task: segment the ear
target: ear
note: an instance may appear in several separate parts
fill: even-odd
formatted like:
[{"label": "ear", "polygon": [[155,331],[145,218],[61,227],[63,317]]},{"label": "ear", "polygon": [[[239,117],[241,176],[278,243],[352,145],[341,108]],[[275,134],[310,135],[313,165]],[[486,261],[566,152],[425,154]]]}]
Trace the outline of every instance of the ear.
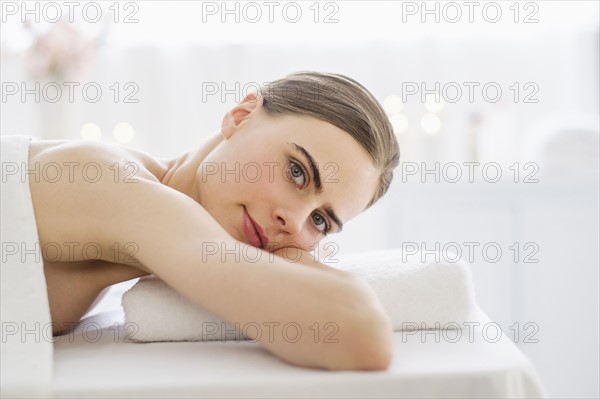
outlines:
[{"label": "ear", "polygon": [[263,97],[259,94],[253,92],[248,94],[239,104],[227,112],[223,118],[221,132],[225,139],[229,139],[244,120],[247,119],[252,112],[262,107],[263,103]]}]

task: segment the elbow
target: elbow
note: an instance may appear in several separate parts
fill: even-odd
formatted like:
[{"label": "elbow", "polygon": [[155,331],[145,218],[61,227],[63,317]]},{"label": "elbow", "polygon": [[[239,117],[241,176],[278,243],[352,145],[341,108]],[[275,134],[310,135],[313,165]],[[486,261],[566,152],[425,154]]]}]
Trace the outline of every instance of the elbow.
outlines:
[{"label": "elbow", "polygon": [[393,335],[391,323],[386,315],[382,315],[381,319],[378,321],[379,327],[373,329],[366,337],[362,345],[357,345],[356,354],[356,369],[367,371],[382,371],[386,370],[390,367],[393,357]]},{"label": "elbow", "polygon": [[371,288],[364,280],[360,280],[359,282],[363,289],[362,291],[366,296],[362,298],[363,304],[367,306],[368,311],[360,312],[361,316],[357,321],[354,350],[356,351],[355,364],[357,370],[374,371],[383,371],[389,368],[392,362],[394,349],[393,340],[393,328],[392,323],[387,313]]},{"label": "elbow", "polygon": [[[390,319],[371,287],[363,280],[351,276],[350,280],[346,280],[339,290],[333,291],[338,293],[341,300],[331,302],[331,314],[335,314],[337,327],[335,336],[330,338],[335,339],[336,345],[327,344],[325,347],[316,345],[309,355],[311,361],[295,362],[295,364],[335,371],[383,371],[389,368],[392,362],[394,349],[393,340],[393,327]],[[308,355],[304,351],[303,356]]]},{"label": "elbow", "polygon": [[392,362],[394,349],[393,340],[393,327],[389,317],[379,302],[365,302],[370,304],[366,306],[363,301],[363,308],[355,314],[351,321],[346,324],[347,328],[352,331],[345,347],[344,353],[340,355],[335,365],[331,365],[330,369],[341,370],[372,371],[383,371],[389,368]]},{"label": "elbow", "polygon": [[325,368],[331,371],[382,371],[386,370],[390,367],[393,357],[393,351],[392,328],[386,329],[383,322],[384,326],[380,328],[373,328],[367,332],[358,330],[352,340],[352,344],[348,345],[334,358],[330,358]]},{"label": "elbow", "polygon": [[392,361],[393,356],[392,349],[385,349],[377,349],[377,351],[373,351],[367,355],[367,359],[364,364],[360,365],[360,370],[369,371],[383,371],[387,370],[390,366]]}]

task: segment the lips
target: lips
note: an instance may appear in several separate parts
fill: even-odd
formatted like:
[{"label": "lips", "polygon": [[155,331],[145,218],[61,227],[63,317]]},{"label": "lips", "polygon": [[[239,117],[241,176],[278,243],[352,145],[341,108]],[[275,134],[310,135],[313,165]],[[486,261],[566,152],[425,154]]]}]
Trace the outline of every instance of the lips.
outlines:
[{"label": "lips", "polygon": [[243,209],[243,229],[246,236],[248,242],[252,245],[259,248],[264,248],[268,243],[268,239],[264,235],[262,228],[252,219],[244,206]]}]

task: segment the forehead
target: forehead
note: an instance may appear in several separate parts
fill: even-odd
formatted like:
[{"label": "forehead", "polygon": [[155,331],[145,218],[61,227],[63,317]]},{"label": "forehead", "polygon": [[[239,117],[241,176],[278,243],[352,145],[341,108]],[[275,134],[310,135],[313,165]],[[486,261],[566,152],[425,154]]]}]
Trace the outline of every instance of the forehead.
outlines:
[{"label": "forehead", "polygon": [[[366,150],[348,133],[330,123],[315,118],[302,116],[286,116],[272,119],[274,133],[281,138],[277,141],[292,151],[292,143],[303,147],[314,158],[321,176],[323,191],[314,197],[333,207],[340,218],[344,221],[351,219],[362,212],[375,193],[379,179],[379,174]],[[310,166],[306,165],[311,175]],[[306,160],[301,156],[302,162]]]}]

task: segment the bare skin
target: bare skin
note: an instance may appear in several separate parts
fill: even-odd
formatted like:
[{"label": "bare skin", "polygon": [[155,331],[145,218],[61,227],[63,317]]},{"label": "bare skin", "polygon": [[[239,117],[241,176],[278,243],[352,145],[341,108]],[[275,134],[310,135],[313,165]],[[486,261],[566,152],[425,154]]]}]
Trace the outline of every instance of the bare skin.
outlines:
[{"label": "bare skin", "polygon": [[[41,246],[50,248],[46,254],[43,250],[44,267],[53,326],[53,335],[60,335],[66,333],[69,327],[73,327],[95,302],[101,299],[100,294],[111,285],[152,274],[151,270],[146,267],[133,256],[129,256],[123,251],[117,251],[114,245],[100,247],[103,255],[100,259],[92,259],[81,250],[70,249],[92,243],[95,248],[97,241],[93,235],[89,235],[73,244],[60,244],[70,242],[56,235],[57,241],[48,241],[41,238]],[[140,151],[98,143],[80,141],[76,142],[64,140],[54,141],[31,141],[29,149],[29,164],[46,164],[51,156],[56,163],[71,162],[70,157],[75,151],[81,159],[79,165],[95,163],[102,157],[105,163],[125,165],[134,165],[123,175],[123,180],[141,179],[162,184],[169,171],[178,160],[160,161]],[[60,171],[65,178],[51,186],[29,179],[37,222],[39,230],[45,230],[43,215],[54,212],[49,202],[39,199],[50,194],[50,190],[67,190],[76,196],[75,201],[86,201],[85,197],[72,188],[73,184],[65,177],[70,173],[76,176],[75,167],[69,172],[68,165]],[[199,148],[198,153],[201,159],[222,141],[222,136],[218,134]],[[61,248],[61,257],[57,259],[56,252],[50,254],[51,248],[58,244]],[[76,221],[80,215],[71,211],[62,216]],[[103,170],[102,174],[111,173],[115,176],[114,170]],[[127,178],[135,170],[135,177]],[[62,189],[54,185],[63,185]]]},{"label": "bare skin", "polygon": [[[110,144],[79,141],[32,141],[29,150],[29,169],[38,163],[41,170],[51,163],[60,165],[62,176],[58,181],[29,179],[44,264],[52,320],[55,324],[54,334],[62,334],[86,312],[104,289],[113,284],[150,274],[156,275],[188,298],[226,320],[241,323],[296,322],[307,332],[317,322],[322,326],[331,321],[338,326],[337,344],[315,343],[309,333],[293,344],[281,339],[269,343],[266,336],[256,338],[267,350],[293,364],[334,370],[347,369],[380,370],[389,367],[391,347],[391,325],[374,294],[365,282],[349,274],[321,264],[308,255],[309,243],[316,241],[322,220],[315,217],[311,207],[324,197],[302,192],[294,211],[306,203],[306,214],[277,207],[272,208],[272,224],[267,224],[250,201],[244,203],[249,211],[260,219],[270,239],[281,244],[267,250],[283,257],[285,247],[296,246],[301,252],[301,260],[293,264],[280,257],[262,257],[260,262],[250,262],[243,259],[233,262],[218,255],[203,259],[206,242],[218,243],[230,249],[240,244],[248,244],[234,207],[219,209],[219,201],[211,202],[210,180],[202,192],[198,185],[197,171],[206,157],[238,131],[252,131],[252,121],[262,121],[255,104],[243,102],[225,116],[222,131],[200,147],[172,160],[159,160],[141,152]],[[344,222],[359,213],[369,197],[360,197],[358,201],[340,202],[336,208]],[[355,170],[350,178],[358,181],[357,192],[366,186],[375,187],[368,173],[361,177]],[[325,129],[319,135],[339,134],[321,122],[307,121],[304,129]],[[336,198],[335,190],[345,189],[345,184],[331,187],[330,198]],[[265,189],[248,185],[248,195],[252,198],[252,190]],[[338,191],[337,196],[350,198],[349,193]],[[294,190],[283,203],[294,201],[293,196]],[[354,144],[348,142],[348,151],[355,151]],[[84,174],[83,167],[92,164]],[[339,138],[331,137],[339,145]],[[363,155],[356,152],[354,159]]]}]

